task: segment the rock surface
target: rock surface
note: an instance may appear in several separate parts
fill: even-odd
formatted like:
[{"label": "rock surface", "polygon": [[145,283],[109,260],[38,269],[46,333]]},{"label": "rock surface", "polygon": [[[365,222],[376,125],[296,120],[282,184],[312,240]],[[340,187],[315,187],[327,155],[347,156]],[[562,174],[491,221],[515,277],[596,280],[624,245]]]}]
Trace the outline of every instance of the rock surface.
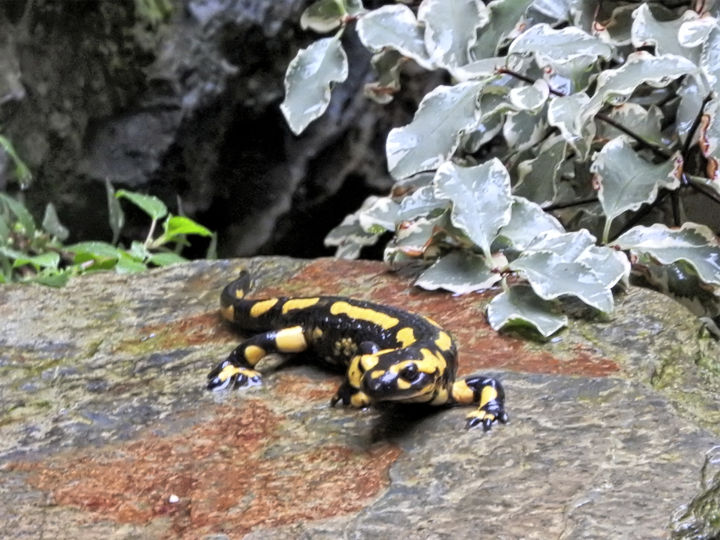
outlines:
[{"label": "rock surface", "polygon": [[[656,293],[636,288],[621,299],[612,321],[577,321],[545,345],[491,332],[482,314],[489,295],[454,296],[408,288],[406,279],[386,273],[380,264],[323,259],[312,262],[275,258],[192,263],[132,276],[98,274],[75,279],[65,289],[13,286],[0,287],[0,410],[0,529],[10,538],[240,538],[380,538],[413,536],[420,538],[711,538],[718,533],[720,478],[720,408],[717,397],[718,344],[697,338],[698,324],[680,307]],[[266,361],[264,385],[242,391],[211,393],[204,390],[205,375],[241,338],[219,318],[217,304],[221,287],[246,265],[259,277],[256,290],[259,295],[342,294],[393,304],[433,317],[454,333],[460,346],[461,374],[490,373],[504,381],[511,423],[488,432],[463,430],[465,408],[387,408],[358,411],[327,406],[341,377],[310,364]]]}]

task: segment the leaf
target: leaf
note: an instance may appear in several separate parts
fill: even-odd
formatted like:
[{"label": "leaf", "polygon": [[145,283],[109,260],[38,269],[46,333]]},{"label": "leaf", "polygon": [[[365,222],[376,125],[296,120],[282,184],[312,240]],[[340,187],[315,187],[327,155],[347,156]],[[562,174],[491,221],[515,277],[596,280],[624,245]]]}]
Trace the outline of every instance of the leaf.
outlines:
[{"label": "leaf", "polygon": [[597,246],[593,245],[583,252],[577,260],[589,266],[593,272],[604,285],[609,288],[614,287],[621,279],[627,287],[631,268],[630,262],[624,253],[615,250],[606,246]]},{"label": "leaf", "polygon": [[301,49],[289,64],[285,76],[285,98],[280,107],[291,130],[297,135],[303,132],[309,124],[323,114],[330,102],[332,84],[344,81],[348,75],[348,63],[346,54],[340,42],[339,36],[317,40],[305,49]]},{"label": "leaf", "polygon": [[187,259],[177,254],[170,252],[163,252],[151,254],[147,261],[150,263],[162,267],[180,263],[187,262]]},{"label": "leaf", "polygon": [[447,221],[447,214],[443,214],[430,218],[420,218],[413,221],[402,222],[398,227],[395,236],[391,242],[386,248],[384,258],[392,262],[394,258],[393,253],[398,252],[405,256],[415,258],[437,256],[436,253],[428,253],[436,236],[443,233],[444,226]]},{"label": "leaf", "polygon": [[572,58],[585,57],[588,66],[600,58],[607,60],[611,59],[613,51],[612,47],[593,36],[576,27],[565,27],[557,31],[547,24],[536,24],[528,29],[515,39],[509,49],[509,54],[533,55],[539,68],[551,66],[558,62],[566,62]]},{"label": "leaf", "polygon": [[626,62],[616,69],[602,71],[597,77],[597,87],[595,93],[587,104],[583,108],[583,119],[594,115],[606,104],[616,106],[626,101],[638,86],[645,84],[658,88],[666,86],[679,77],[697,72],[697,68],[694,63],[680,56],[670,55],[654,56],[644,50],[632,53],[628,56]]},{"label": "leaf", "polygon": [[494,272],[488,265],[483,256],[466,251],[453,251],[439,259],[416,279],[415,285],[428,290],[444,289],[457,294],[465,294],[475,291],[487,289],[500,280],[501,276],[499,272]]},{"label": "leaf", "polygon": [[32,277],[29,281],[52,287],[63,287],[69,280],[71,276],[71,269],[68,269],[60,271],[53,270],[49,272],[43,271]]},{"label": "leaf", "polygon": [[170,215],[165,221],[163,225],[164,232],[163,236],[167,237],[167,242],[177,236],[191,234],[202,236],[211,236],[213,232],[189,218],[184,216],[176,216]]},{"label": "leaf", "polygon": [[154,196],[141,194],[124,190],[118,190],[115,195],[116,198],[124,198],[130,201],[154,220],[163,218],[168,212],[167,208],[163,202],[158,198]]},{"label": "leaf", "polygon": [[512,198],[510,188],[510,178],[506,169],[496,157],[480,165],[473,167],[461,167],[449,162],[443,163],[438,169],[433,181],[435,197],[452,201],[451,219],[452,223],[466,233],[473,242],[481,248],[487,259],[492,257],[490,246],[499,229],[510,221]]},{"label": "leaf", "polygon": [[477,30],[477,39],[470,46],[469,56],[472,61],[493,56],[508,37],[513,33],[520,22],[522,15],[533,0],[496,0],[488,4],[489,12],[488,21]]},{"label": "leaf", "polygon": [[109,180],[106,178],[105,183],[110,227],[113,234],[112,243],[117,244],[123,225],[124,226],[125,221],[125,216],[118,199],[115,194],[113,187]]},{"label": "leaf", "polygon": [[400,69],[406,60],[399,52],[391,49],[387,49],[373,55],[371,59],[371,64],[377,77],[376,81],[365,84],[363,91],[365,96],[380,104],[386,104],[392,101],[394,95],[400,88]]},{"label": "leaf", "polygon": [[699,50],[693,51],[686,46],[679,43],[679,30],[684,23],[698,19],[698,14],[691,10],[687,10],[678,18],[667,21],[660,21],[655,18],[648,4],[644,3],[632,12],[633,21],[632,28],[632,43],[634,47],[639,48],[651,46],[655,47],[656,55],[671,54],[685,57],[696,63],[699,56]]},{"label": "leaf", "polygon": [[718,113],[718,99],[712,99],[706,104],[699,130],[699,146],[703,154],[707,158],[706,171],[706,175],[715,191],[720,191],[720,120]]},{"label": "leaf", "polygon": [[541,79],[536,81],[533,85],[517,87],[510,90],[509,97],[510,103],[518,110],[526,110],[534,113],[539,111],[546,102],[549,96],[549,88],[547,83]]},{"label": "leaf", "polygon": [[542,206],[551,205],[557,195],[556,183],[560,175],[560,170],[565,160],[567,153],[567,143],[562,136],[548,138],[540,147],[537,157],[520,163],[517,170],[518,181],[514,188],[515,195],[522,196]]},{"label": "leaf", "polygon": [[521,111],[508,113],[503,128],[503,135],[509,147],[519,152],[526,150],[536,145],[545,135],[547,128],[546,116],[542,110],[536,113],[522,110]]},{"label": "leaf", "polygon": [[509,222],[498,231],[498,235],[508,239],[517,250],[525,250],[537,235],[547,231],[554,231],[563,232],[564,230],[562,226],[558,220],[550,214],[544,212],[539,205],[524,198],[515,196],[511,208],[511,214]]},{"label": "leaf", "polygon": [[[626,103],[612,109],[608,115],[612,119],[624,127],[648,141],[662,145],[661,122],[663,118],[663,114],[659,107],[652,105],[647,109],[635,103]],[[630,137],[610,124],[605,122],[599,122],[597,137],[609,140],[620,136]],[[630,142],[634,139],[628,139]]]},{"label": "leaf", "polygon": [[668,264],[680,261],[684,261],[691,265],[697,272],[701,280],[705,282],[720,285],[720,249],[717,239],[711,230],[703,225],[687,222],[678,230],[672,230],[662,224],[656,224],[649,227],[637,226],[628,231],[615,240],[614,245],[625,250],[630,250],[636,254],[646,254],[663,264]]},{"label": "leaf", "polygon": [[21,189],[27,189],[32,182],[33,178],[32,174],[27,166],[20,158],[9,139],[3,136],[0,136],[0,146],[10,158],[13,162],[15,166],[14,174],[17,179]]},{"label": "leaf", "polygon": [[300,20],[300,25],[303,30],[310,29],[319,33],[326,33],[331,31],[340,26],[347,15],[356,15],[364,11],[361,2],[357,1],[331,0],[317,0],[303,11]]},{"label": "leaf", "polygon": [[488,10],[484,5],[474,0],[424,0],[418,9],[418,21],[426,26],[424,35],[426,48],[429,53],[431,62],[440,66],[447,67],[463,66],[468,63],[468,44],[475,39],[475,30],[481,24],[487,22]]},{"label": "leaf", "polygon": [[567,295],[577,297],[585,303],[605,313],[610,313],[613,308],[613,299],[609,288],[605,286],[586,264],[579,262],[567,262],[553,252],[530,252],[524,254],[510,264],[510,269],[521,272],[527,278],[535,292],[542,298],[548,300]]},{"label": "leaf", "polygon": [[402,199],[397,214],[397,220],[402,221],[412,220],[421,217],[428,216],[436,212],[443,211],[448,208],[448,201],[436,198],[434,192],[432,185],[429,185],[421,187],[409,195]]},{"label": "leaf", "polygon": [[552,230],[548,231],[537,236],[526,249],[529,251],[536,251],[551,252],[559,257],[562,262],[573,262],[578,260],[581,256],[589,247],[594,245],[596,240],[585,228],[578,231],[566,232],[560,232]]},{"label": "leaf", "polygon": [[587,105],[590,99],[583,91],[566,97],[556,97],[549,102],[547,118],[549,124],[559,129],[563,137],[577,153],[579,159],[583,160],[587,159],[596,130],[595,122],[591,120],[587,121],[581,116],[581,112]]},{"label": "leaf", "polygon": [[514,286],[494,297],[487,307],[487,315],[490,326],[497,331],[507,326],[516,326],[529,325],[533,327],[544,337],[548,337],[567,325],[568,320],[565,315],[553,313],[553,304],[537,296],[531,287],[525,286]]},{"label": "leaf", "polygon": [[423,28],[418,22],[413,12],[406,5],[388,5],[371,11],[361,17],[357,24],[357,33],[364,46],[373,52],[379,52],[387,48],[398,51],[404,56],[412,59],[422,67],[429,70],[435,68],[427,52],[425,45]]},{"label": "leaf", "polygon": [[42,224],[43,229],[56,238],[61,241],[63,241],[67,239],[69,235],[68,229],[61,224],[54,206],[52,203],[48,203],[46,207]]},{"label": "leaf", "polygon": [[[344,218],[341,224],[333,228],[326,236],[324,240],[324,245],[330,247],[336,247],[335,257],[343,259],[356,259],[360,254],[362,247],[375,244],[380,235],[375,233],[369,233],[362,229],[359,223],[358,213],[348,215]],[[364,208],[372,200],[375,198],[370,196],[363,204]]]},{"label": "leaf", "polygon": [[95,241],[90,241],[86,242],[82,242],[71,245],[64,248],[66,251],[75,255],[75,263],[91,259],[118,259],[121,255],[123,251],[110,244],[105,242]]},{"label": "leaf", "polygon": [[630,210],[636,210],[643,204],[654,201],[660,188],[674,189],[679,186],[679,177],[682,164],[682,160],[679,155],[663,163],[653,164],[646,161],[638,155],[624,137],[618,137],[607,143],[597,155],[590,169],[595,175],[595,181],[599,189],[598,196],[606,217],[606,224],[602,242],[607,242],[612,221],[624,212]]},{"label": "leaf", "polygon": [[373,197],[371,202],[358,211],[358,221],[360,226],[365,231],[377,234],[386,231],[394,231],[396,226],[399,204],[395,202],[389,197]]},{"label": "leaf", "polygon": [[[4,203],[9,210],[17,219],[27,237],[31,239],[34,237],[36,228],[34,220],[32,216],[22,203],[0,192],[0,203]],[[12,225],[12,220],[10,222]]]},{"label": "leaf", "polygon": [[26,255],[16,258],[13,263],[13,268],[29,264],[37,269],[42,268],[46,268],[57,269],[60,262],[60,255],[55,252],[48,252],[33,256],[28,256]]},{"label": "leaf", "polygon": [[476,82],[466,82],[451,86],[439,86],[427,94],[422,100],[411,123],[403,127],[391,129],[387,139],[386,150],[389,170],[394,178],[399,179],[408,177],[419,172],[435,169],[452,155],[458,146],[462,135],[473,128],[478,123],[479,113],[477,105],[477,97],[484,83]]}]

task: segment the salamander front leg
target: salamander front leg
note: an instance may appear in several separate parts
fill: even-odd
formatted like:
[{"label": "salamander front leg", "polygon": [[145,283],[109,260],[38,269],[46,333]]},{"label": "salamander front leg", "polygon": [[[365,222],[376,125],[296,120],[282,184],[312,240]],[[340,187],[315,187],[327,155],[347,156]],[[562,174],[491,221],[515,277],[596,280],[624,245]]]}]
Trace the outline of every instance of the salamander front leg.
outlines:
[{"label": "salamander front leg", "polygon": [[302,327],[296,326],[276,331],[270,331],[250,338],[237,347],[228,357],[217,365],[208,375],[208,389],[217,390],[229,387],[235,388],[260,384],[262,374],[253,368],[262,358],[271,353],[294,353],[301,352],[307,349],[307,342]]},{"label": "salamander front leg", "polygon": [[348,369],[346,378],[340,386],[330,402],[333,407],[340,401],[345,406],[351,406],[355,408],[361,408],[368,407],[371,403],[369,396],[360,390],[362,378],[364,371],[361,361],[362,356],[356,356],[350,362]]},{"label": "salamander front leg", "polygon": [[479,425],[483,426],[484,431],[488,431],[494,422],[498,421],[505,424],[508,420],[508,416],[504,408],[505,393],[501,384],[495,379],[482,376],[472,376],[454,383],[452,389],[452,397],[454,402],[461,404],[467,404],[478,403],[478,408],[467,415],[466,420],[466,430]]}]

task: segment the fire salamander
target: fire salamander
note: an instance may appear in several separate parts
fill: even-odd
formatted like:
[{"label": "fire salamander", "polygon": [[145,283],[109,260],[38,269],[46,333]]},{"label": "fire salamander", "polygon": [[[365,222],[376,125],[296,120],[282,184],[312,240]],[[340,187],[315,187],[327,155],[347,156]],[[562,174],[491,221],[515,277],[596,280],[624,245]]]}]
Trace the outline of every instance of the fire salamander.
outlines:
[{"label": "fire salamander", "polygon": [[262,375],[254,369],[258,362],[270,353],[296,353],[308,350],[347,370],[347,376],[331,400],[331,405],[341,402],[346,406],[361,408],[380,402],[422,402],[434,405],[477,404],[478,408],[468,413],[466,428],[482,425],[487,432],[495,421],[505,423],[508,417],[504,409],[504,391],[498,380],[478,375],[456,380],[457,356],[456,344],[449,334],[431,319],[391,307],[342,297],[324,296],[289,298],[245,299],[251,280],[246,271],[239,278],[226,286],[221,295],[221,311],[224,318],[237,324],[243,329],[260,333],[246,340],[208,374],[208,389],[234,388],[258,384]]}]

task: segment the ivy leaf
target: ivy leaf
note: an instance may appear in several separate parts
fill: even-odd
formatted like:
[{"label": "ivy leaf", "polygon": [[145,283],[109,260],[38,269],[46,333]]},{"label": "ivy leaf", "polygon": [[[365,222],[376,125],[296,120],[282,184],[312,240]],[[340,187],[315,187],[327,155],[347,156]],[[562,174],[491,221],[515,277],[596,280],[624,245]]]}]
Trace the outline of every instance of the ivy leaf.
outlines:
[{"label": "ivy leaf", "polygon": [[699,131],[699,145],[703,155],[707,158],[706,171],[706,176],[710,180],[710,184],[716,191],[720,191],[720,118],[718,118],[718,99],[713,99],[705,105],[703,118]]},{"label": "ivy leaf", "polygon": [[534,146],[542,140],[547,130],[546,114],[541,111],[535,112],[521,110],[517,112],[511,112],[507,114],[503,128],[503,135],[509,147],[519,152],[526,150]]},{"label": "ivy leaf", "polygon": [[501,279],[500,273],[493,271],[488,265],[485,257],[468,251],[453,251],[439,259],[419,276],[414,285],[430,290],[444,289],[457,294],[465,294],[475,291],[487,289]]},{"label": "ivy leaf", "polygon": [[126,198],[148,215],[154,220],[160,219],[166,216],[168,212],[167,208],[163,202],[158,198],[154,196],[137,193],[124,190],[118,190],[115,195],[116,198]]},{"label": "ivy leaf", "polygon": [[397,219],[401,221],[412,220],[424,216],[428,216],[436,212],[444,210],[448,208],[448,201],[439,199],[435,196],[433,186],[431,185],[421,187],[408,196],[402,199],[397,214]]},{"label": "ivy leaf", "polygon": [[544,80],[540,79],[532,85],[519,87],[511,89],[509,93],[509,99],[511,104],[517,109],[530,111],[534,113],[540,110],[548,99],[549,93],[549,88],[547,84]]},{"label": "ivy leaf", "polygon": [[697,19],[699,15],[691,10],[685,11],[679,18],[667,21],[660,21],[655,18],[648,4],[644,3],[632,12],[633,19],[632,30],[632,43],[634,47],[639,48],[651,46],[655,47],[656,55],[671,54],[685,57],[696,63],[699,56],[699,50],[693,51],[679,42],[679,29],[685,22]]},{"label": "ivy leaf", "polygon": [[364,95],[376,102],[382,104],[386,104],[392,101],[394,95],[400,88],[400,69],[402,65],[406,60],[399,52],[391,49],[387,49],[373,55],[371,59],[371,64],[378,80],[364,85]]},{"label": "ivy leaf", "polygon": [[447,215],[444,213],[438,216],[430,218],[420,218],[411,222],[404,222],[399,225],[397,229],[396,234],[392,241],[386,248],[384,255],[385,261],[392,267],[396,267],[396,258],[395,254],[399,253],[406,257],[416,258],[423,257],[430,257],[437,254],[429,254],[428,252],[433,244],[434,237],[442,232],[447,221]]},{"label": "ivy leaf", "polygon": [[356,0],[317,0],[303,11],[300,20],[301,28],[305,30],[309,28],[316,32],[321,33],[329,32],[340,26],[346,15],[356,15],[364,11],[362,3]]},{"label": "ivy leaf", "polygon": [[[626,103],[616,107],[609,112],[608,116],[624,127],[648,141],[661,145],[662,143],[661,122],[663,118],[663,114],[659,107],[652,105],[647,109],[635,103]],[[603,122],[598,124],[598,137],[609,140],[621,136],[628,137],[628,136],[610,124]]]},{"label": "ivy leaf", "polygon": [[548,138],[541,146],[536,158],[524,161],[519,164],[517,169],[518,181],[514,188],[514,193],[531,200],[542,206],[551,205],[557,195],[557,188],[556,183],[559,177],[561,167],[567,155],[567,143],[562,136]]},{"label": "ivy leaf", "polygon": [[534,241],[530,243],[527,249],[534,251],[552,252],[559,257],[562,262],[573,262],[578,260],[579,258],[589,247],[594,245],[596,240],[585,228],[578,231],[566,232],[548,231],[536,237]]},{"label": "ivy leaf", "polygon": [[399,204],[394,201],[389,197],[374,197],[371,203],[358,212],[359,223],[363,230],[374,233],[380,233],[386,231],[394,231],[399,208]]},{"label": "ivy leaf", "polygon": [[397,179],[405,178],[419,172],[435,169],[452,155],[458,146],[462,135],[473,128],[478,123],[479,115],[477,104],[477,97],[484,84],[480,82],[466,82],[451,86],[439,86],[427,94],[421,102],[411,123],[403,127],[392,129],[387,138],[386,151],[389,170],[393,177]]},{"label": "ivy leaf", "polygon": [[300,50],[288,66],[285,77],[285,98],[280,107],[283,114],[291,129],[296,135],[302,133],[311,122],[321,116],[325,112],[330,101],[332,84],[344,81],[348,75],[348,63],[346,54],[340,42],[339,36],[317,40],[307,48]]},{"label": "ivy leaf", "polygon": [[509,174],[503,165],[496,157],[480,165],[473,167],[461,167],[449,162],[443,163],[438,169],[433,181],[436,197],[452,201],[451,221],[454,225],[464,231],[475,244],[480,247],[488,260],[492,257],[490,246],[499,229],[510,221],[512,200]]},{"label": "ivy leaf", "polygon": [[410,8],[404,5],[387,5],[369,12],[358,21],[357,28],[358,35],[364,46],[373,52],[379,52],[387,48],[392,49],[413,60],[424,68],[430,70],[434,68],[425,46],[423,27],[418,22],[414,14]]},{"label": "ivy leaf", "polygon": [[605,229],[603,233],[603,242],[607,242],[612,221],[624,212],[630,210],[637,210],[642,204],[654,201],[660,188],[674,189],[679,186],[679,177],[682,164],[682,160],[679,155],[663,163],[653,164],[646,161],[638,155],[624,137],[618,137],[607,143],[597,155],[590,169],[595,175],[595,182],[599,189],[598,196],[606,217]]},{"label": "ivy leaf", "polygon": [[586,65],[590,65],[596,61],[598,57],[608,60],[612,57],[613,50],[611,46],[577,27],[566,27],[559,30],[553,29],[550,25],[542,23],[532,26],[515,39],[509,49],[509,54],[533,55],[539,68],[544,68],[579,57],[585,57]]},{"label": "ivy leaf", "polygon": [[375,245],[380,235],[379,231],[371,233],[364,230],[360,225],[358,214],[373,203],[378,197],[372,196],[366,200],[358,211],[345,217],[340,225],[333,228],[326,236],[324,240],[324,245],[328,247],[336,247],[335,257],[343,259],[357,259],[361,250],[364,246]]},{"label": "ivy leaf", "polygon": [[564,295],[575,296],[587,304],[605,313],[610,313],[613,308],[613,299],[609,288],[604,285],[588,265],[580,262],[567,262],[553,252],[542,252],[526,252],[510,264],[510,269],[521,272],[527,278],[536,294],[547,300],[554,299]]},{"label": "ivy leaf", "polygon": [[470,59],[475,60],[494,56],[507,37],[511,36],[518,26],[525,11],[533,0],[495,0],[488,5],[489,13],[488,22],[482,25],[477,31],[477,37],[470,47]]},{"label": "ivy leaf", "polygon": [[701,280],[705,282],[720,285],[720,247],[714,234],[709,228],[703,225],[687,222],[678,230],[672,230],[662,224],[656,224],[649,227],[637,226],[628,231],[615,240],[614,244],[622,249],[628,250],[637,255],[646,254],[663,264],[670,264],[679,261],[684,261],[691,265],[697,272]]},{"label": "ivy leaf", "polygon": [[581,114],[591,99],[583,91],[569,96],[556,97],[549,102],[547,117],[548,123],[552,126],[557,127],[563,137],[577,153],[579,159],[583,160],[587,159],[596,131],[595,121],[585,121]]},{"label": "ivy leaf", "polygon": [[523,250],[527,248],[536,236],[547,231],[554,231],[563,232],[564,230],[559,221],[551,215],[543,211],[539,205],[524,198],[515,196],[512,203],[510,221],[498,231],[498,236],[508,239],[516,249]]},{"label": "ivy leaf", "polygon": [[623,253],[606,246],[598,246],[592,245],[578,257],[577,261],[584,263],[592,268],[593,272],[604,285],[609,288],[613,287],[622,280],[626,287],[629,285],[629,278],[631,267],[629,260]]},{"label": "ivy leaf", "polygon": [[475,39],[475,30],[481,24],[487,21],[487,8],[475,0],[457,0],[449,2],[445,0],[426,0],[419,5],[418,12],[418,21],[425,25],[425,45],[430,54],[431,61],[439,66],[448,67],[462,66],[468,63],[468,44]]},{"label": "ivy leaf", "polygon": [[489,304],[487,308],[487,315],[490,326],[497,331],[506,326],[522,326],[529,325],[533,327],[544,337],[548,337],[567,325],[568,320],[565,315],[552,313],[553,304],[537,296],[531,287],[525,286],[514,286],[509,289],[497,295]]},{"label": "ivy leaf", "polygon": [[630,54],[624,64],[616,69],[602,71],[597,77],[597,87],[595,93],[583,109],[583,117],[587,118],[594,115],[606,104],[616,106],[626,101],[638,86],[645,84],[658,88],[666,86],[679,77],[697,72],[697,68],[694,63],[687,59],[676,55],[668,55],[654,56],[645,51],[638,51]]}]

